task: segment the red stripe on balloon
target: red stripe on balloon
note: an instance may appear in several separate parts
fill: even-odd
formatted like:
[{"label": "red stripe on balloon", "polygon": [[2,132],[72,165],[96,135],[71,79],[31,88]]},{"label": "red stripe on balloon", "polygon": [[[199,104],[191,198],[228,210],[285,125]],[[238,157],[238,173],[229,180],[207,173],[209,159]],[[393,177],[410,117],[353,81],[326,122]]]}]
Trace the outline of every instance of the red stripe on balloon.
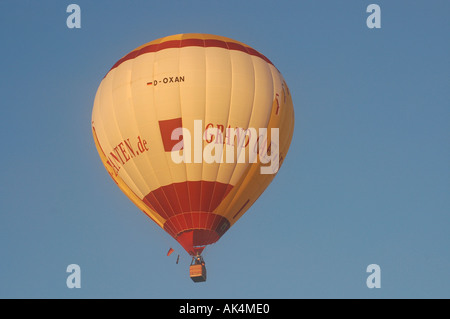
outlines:
[{"label": "red stripe on balloon", "polygon": [[238,211],[233,217],[234,220],[237,216],[237,215],[241,213],[241,212],[244,208],[249,202],[250,200],[248,199],[242,206]]},{"label": "red stripe on balloon", "polygon": [[[167,219],[176,215],[184,213],[197,212],[213,212],[219,205],[233,187],[232,185],[218,182],[202,181],[184,181],[186,182],[175,183],[160,187],[154,190],[145,196],[143,202],[152,207],[162,218]],[[193,219],[192,223],[196,225],[200,225],[199,215],[195,215]]]},{"label": "red stripe on balloon", "polygon": [[256,50],[250,47],[241,45],[241,44],[234,42],[223,41],[214,39],[184,39],[180,40],[171,40],[163,42],[156,44],[150,44],[141,48],[141,49],[133,51],[123,57],[115,63],[105,76],[112,70],[116,68],[120,65],[126,61],[131,60],[137,57],[146,53],[157,52],[165,49],[186,47],[195,46],[209,48],[209,47],[224,48],[231,50],[239,51],[247,53],[253,56],[259,57],[268,63],[273,65],[273,63],[266,57],[262,54]]}]

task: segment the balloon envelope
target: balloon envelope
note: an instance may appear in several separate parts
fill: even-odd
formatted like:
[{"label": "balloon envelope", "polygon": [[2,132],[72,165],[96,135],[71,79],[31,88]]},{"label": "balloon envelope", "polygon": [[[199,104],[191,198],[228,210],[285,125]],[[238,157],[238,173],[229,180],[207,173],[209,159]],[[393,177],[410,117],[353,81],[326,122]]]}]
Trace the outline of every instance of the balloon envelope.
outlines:
[{"label": "balloon envelope", "polygon": [[287,84],[272,62],[259,52],[240,42],[224,37],[205,34],[179,34],[155,40],[135,49],[118,61],[103,78],[96,94],[92,115],[92,130],[97,150],[107,171],[124,194],[157,224],[174,238],[192,255],[200,254],[205,247],[217,241],[251,206],[271,182],[287,154],[294,128],[294,113],[291,96]]}]

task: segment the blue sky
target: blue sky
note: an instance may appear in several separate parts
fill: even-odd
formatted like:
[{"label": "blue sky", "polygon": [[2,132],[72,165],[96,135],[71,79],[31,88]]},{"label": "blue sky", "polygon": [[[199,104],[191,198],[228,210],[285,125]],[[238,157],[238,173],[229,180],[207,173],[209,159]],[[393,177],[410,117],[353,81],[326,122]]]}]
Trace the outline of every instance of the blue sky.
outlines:
[{"label": "blue sky", "polygon": [[[450,169],[449,127],[450,119],[450,44],[448,40],[450,3],[446,1],[232,1],[59,1],[2,0],[0,4],[1,75],[0,96],[1,167],[0,200],[0,298],[450,298]],[[208,282],[195,285],[188,277],[189,258],[174,241],[143,214],[118,190],[103,168],[93,142],[90,125],[92,107],[96,90],[104,75],[118,59],[139,45],[167,35],[190,32],[209,33],[226,36],[248,44],[268,57],[282,73],[292,93],[296,118],[295,132],[289,153],[277,177],[244,217],[204,254],[208,270]],[[81,29],[68,29],[66,8],[71,2],[81,6]],[[368,29],[366,8],[371,2],[381,6],[381,29]],[[81,289],[68,289],[66,266],[77,263],[81,268]],[[377,263],[381,269],[381,288],[368,289],[366,266]],[[165,256],[170,246],[181,254],[179,265],[175,264],[176,254]]]}]

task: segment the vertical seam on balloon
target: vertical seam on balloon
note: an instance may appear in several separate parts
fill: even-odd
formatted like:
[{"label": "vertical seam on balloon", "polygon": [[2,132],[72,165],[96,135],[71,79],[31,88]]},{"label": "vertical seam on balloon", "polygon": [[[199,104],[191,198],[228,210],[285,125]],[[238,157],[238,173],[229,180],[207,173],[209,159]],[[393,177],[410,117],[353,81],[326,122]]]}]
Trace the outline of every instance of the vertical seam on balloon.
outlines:
[{"label": "vertical seam on balloon", "polygon": [[[174,180],[174,179],[170,166],[168,166],[168,170],[167,170],[170,176],[171,183],[167,185],[163,185],[159,188],[162,192],[168,203],[170,208],[171,208],[173,213],[173,217],[177,216],[174,207],[168,197],[164,186],[172,187],[175,195],[176,195],[178,202],[179,203],[178,195],[175,189]],[[184,229],[184,228],[179,221],[178,218],[173,218],[177,223],[179,227],[179,231],[178,232]],[[167,153],[164,153],[165,157],[167,157]],[[155,105],[155,103],[152,104]],[[157,198],[156,195],[155,198]],[[172,223],[174,223],[173,220]]]},{"label": "vertical seam on balloon", "polygon": [[[253,70],[253,83],[254,81],[253,98],[252,109],[250,113],[247,125],[247,129],[249,129],[248,125],[251,121],[255,108],[255,93],[256,83],[255,68],[252,56],[251,54],[247,54],[250,59],[252,64]],[[230,176],[229,185],[235,173],[238,162],[237,164],[237,161]],[[237,184],[233,187],[237,187],[236,192],[241,188],[241,184],[239,183],[235,183]],[[227,210],[231,207],[232,201],[230,201],[224,211],[229,211]],[[244,172],[250,169],[252,163],[248,163],[248,166]],[[237,154],[237,160],[240,155],[241,154]],[[246,152],[245,147],[242,151]],[[245,135],[244,137],[244,144],[245,142]],[[242,178],[241,176],[240,180],[240,182]],[[227,218],[226,216],[223,217]],[[245,175],[244,173],[243,176]]]},{"label": "vertical seam on balloon", "polygon": [[[132,86],[130,85],[129,91],[130,95],[130,103],[133,107],[131,107],[131,111],[136,125],[137,127],[138,121],[136,116],[136,112],[134,111],[134,106],[135,104],[133,98]],[[144,156],[147,166],[151,169],[152,173],[151,175],[152,175],[159,185],[160,185],[159,181],[156,174],[151,162],[146,153]],[[147,195],[153,191],[153,188],[151,187],[150,186],[145,178],[142,178],[149,191],[150,192],[145,194],[142,200],[145,204],[144,198],[145,199]],[[135,64],[135,62],[136,58],[131,60],[130,67],[130,83],[131,85],[132,76]],[[138,135],[141,135],[140,134],[139,129],[135,129],[135,133],[139,133]],[[167,216],[166,220],[170,218],[167,212],[165,212],[165,213]],[[133,163],[136,167],[136,169],[140,172],[135,163],[133,161]],[[155,213],[159,215],[159,212],[158,212],[155,207]]]},{"label": "vertical seam on balloon", "polygon": [[[147,194],[145,194],[143,200],[156,189],[160,189],[163,190],[162,186],[163,186],[161,182],[159,180],[158,176],[152,166],[152,163],[150,159],[145,154],[148,163],[154,173],[154,177],[159,187],[156,188],[152,190]],[[161,216],[166,220],[164,223],[162,228],[164,229],[165,226],[168,226],[166,224],[169,220],[171,216],[170,215],[164,208],[164,207],[158,197],[154,196],[153,196],[156,200],[165,216]],[[155,97],[154,98],[155,94],[153,94],[153,106],[155,105],[154,101]],[[168,201],[167,196],[163,193],[167,201]],[[155,62],[155,57],[153,60],[153,66]],[[155,210],[157,211],[155,212],[161,215],[159,211]],[[156,112],[157,111],[153,110],[155,114]],[[152,71],[154,72],[154,66]]]},{"label": "vertical seam on balloon", "polygon": [[[173,212],[173,216],[169,216],[171,217],[175,217],[176,215],[172,205],[168,198],[165,190],[163,186],[167,186],[165,185],[160,184],[160,189],[165,198]],[[175,190],[174,182],[174,179],[170,168],[167,164],[167,161],[166,164],[168,166],[168,170],[170,177],[171,182],[168,186],[172,186]],[[155,102],[156,91],[155,89],[153,96],[153,104],[155,111],[158,122],[159,120],[158,112],[156,110],[157,108]],[[173,218],[175,220],[179,227],[179,231],[180,230],[184,229],[178,220],[178,218]],[[156,52],[155,53],[153,63],[154,66],[155,66],[156,57],[159,52],[160,51]],[[156,195],[155,197],[161,206],[163,208],[160,201]],[[154,77],[154,73],[155,67],[154,67],[153,68],[153,79]],[[164,157],[167,157],[167,154],[164,154]],[[172,221],[171,221],[172,224],[176,223]],[[172,218],[168,218],[170,219],[168,220],[172,220]],[[161,138],[162,140],[162,136],[160,136]]]},{"label": "vertical seam on balloon", "polygon": [[[163,186],[158,177],[158,176],[153,168],[152,163],[152,161],[148,158],[148,154],[144,155],[146,156],[154,173],[155,177],[155,181],[156,180],[159,187],[155,188],[150,193],[145,196],[146,197],[155,190],[161,188]],[[155,195],[154,197],[163,211],[167,217],[165,222],[163,226],[163,230],[170,218],[169,214],[165,210],[158,198]],[[156,120],[158,120],[155,107],[155,90],[152,96],[153,101],[152,105],[153,107],[153,112],[155,116]],[[155,61],[156,55],[156,51],[153,55],[153,62],[152,75],[152,79],[154,79]]]},{"label": "vertical seam on balloon", "polygon": [[[258,188],[253,191],[250,197],[255,197],[253,201],[254,202],[261,196],[264,191],[269,185],[270,183],[274,178],[276,174],[267,174],[264,178],[261,183],[261,185],[265,185],[263,189]],[[284,140],[283,146],[279,144],[279,154],[281,153],[281,149],[283,149],[290,144],[290,140],[292,139],[292,135],[291,133],[291,138],[289,139]],[[274,70],[272,70],[269,66],[270,73],[272,77],[272,81],[274,89],[274,94],[276,94],[274,76]],[[289,127],[285,129],[287,130],[287,134],[290,134],[291,130],[293,130],[293,121],[290,121]],[[279,75],[278,76],[281,82],[281,83],[285,82],[281,75],[281,74],[278,69],[275,68],[275,71],[277,71]],[[280,119],[279,124],[281,124],[281,114],[285,112],[284,110],[287,104],[283,104],[283,109],[280,113]],[[287,152],[287,150],[285,155],[286,157]],[[269,121],[270,123],[270,118]],[[249,207],[252,205],[248,206]]]},{"label": "vertical seam on balloon", "polygon": [[[186,224],[187,228],[189,224],[186,217],[186,214],[184,213],[183,206],[180,199],[177,191],[175,187],[175,183],[174,181],[173,185],[180,209],[180,213]],[[182,124],[183,126],[183,112],[181,94],[181,84],[179,84],[179,89],[178,87],[179,95],[179,105]],[[180,46],[178,50],[178,72],[180,75],[181,53],[182,55],[181,40],[180,42]],[[180,164],[184,165],[186,179],[186,187],[188,187],[187,178],[187,171],[186,164],[183,160],[182,163],[177,164],[180,165]],[[188,194],[189,207],[191,207],[190,202],[189,193]],[[182,40],[183,39],[183,35],[182,34],[181,39]],[[189,188],[188,191],[189,192]]]},{"label": "vertical seam on balloon", "polygon": [[[207,57],[205,43],[205,39],[202,39],[203,43],[204,63],[204,79],[205,83],[204,88],[205,86],[204,95],[204,105],[203,110],[204,108],[202,123],[202,131],[203,133],[203,129],[205,126],[206,113],[207,101],[207,61],[206,63]],[[203,173],[204,163],[203,154],[205,141],[203,140],[204,134],[202,133],[202,148],[201,173],[200,184],[199,205],[199,209],[201,212],[203,182],[204,184],[203,177]],[[198,228],[200,228],[200,216],[199,214]]]},{"label": "vertical seam on balloon", "polygon": [[[265,186],[262,188],[258,187],[253,190],[249,195],[249,199],[254,198],[252,201],[252,204],[261,196],[264,191],[269,185],[271,181],[275,176],[277,174],[267,174],[261,179],[260,184]],[[267,66],[269,69],[269,73],[271,77],[272,82],[273,92],[272,101],[274,99],[276,95],[276,91],[273,71],[269,64]],[[268,127],[272,119],[273,109],[273,101],[272,106],[270,112],[270,116],[267,123],[266,122],[266,127]],[[252,206],[248,204],[247,209],[248,209]],[[242,217],[243,213],[241,213],[239,218]],[[234,219],[238,215],[237,213],[236,216],[232,218]],[[279,72],[276,68],[275,69]],[[260,163],[259,168],[261,165]],[[266,147],[268,147],[267,144]],[[266,182],[269,181],[269,183]]]},{"label": "vertical seam on balloon", "polygon": [[[268,67],[272,85],[273,91],[272,97],[271,102],[272,100],[272,106],[270,109],[270,115],[266,123],[265,122],[265,127],[268,127],[269,123],[270,123],[273,106],[273,99],[275,95],[275,84],[273,74],[269,64],[267,62],[266,66]],[[258,187],[255,191],[254,191],[248,196],[249,200],[256,194],[258,198],[262,193],[261,191],[259,195],[257,194],[259,189]],[[247,209],[248,210],[251,206],[252,205],[248,205],[246,210],[240,214],[241,218]],[[273,175],[266,175],[263,181],[265,181]],[[238,185],[237,188],[236,192],[239,192],[240,189],[242,184],[239,183],[239,187]],[[249,164],[248,170],[252,169],[251,168],[251,164]],[[253,66],[254,66],[253,57],[252,59]],[[258,169],[261,165],[260,163],[257,168]],[[253,204],[256,200],[256,199],[252,201]],[[237,217],[236,215],[233,219]],[[264,186],[267,187],[268,185]],[[236,222],[237,220],[233,221]],[[259,150],[258,153],[259,155]],[[265,183],[260,183],[263,184]],[[230,204],[231,206],[231,201]]]},{"label": "vertical seam on balloon", "polygon": [[[187,212],[182,212],[185,213],[185,218],[190,218],[191,224],[193,228],[194,222],[192,214],[192,208],[193,206],[191,202],[190,193],[190,188],[188,178],[188,164],[187,166],[185,162],[186,180],[186,184],[187,192],[189,203],[189,211]],[[183,120],[183,109],[181,105],[181,94],[180,95],[180,105],[182,117]],[[183,149],[183,156],[185,155],[185,151]],[[181,46],[180,48],[180,56],[181,54]],[[182,38],[183,40],[183,35]],[[180,92],[181,93],[181,89]]]},{"label": "vertical seam on balloon", "polygon": [[[111,143],[109,137],[108,139],[108,134],[105,133],[104,122],[102,117],[98,116],[96,124],[95,132],[97,140],[99,144],[99,146],[105,157],[109,160],[108,156],[107,155],[104,151],[103,149],[105,145],[102,146],[98,137],[98,136],[101,131],[102,136],[104,136],[109,147],[111,148]],[[120,179],[121,183],[123,183],[124,187],[125,187],[138,198],[139,198],[135,192],[125,183],[121,177],[117,175],[117,177],[116,178]],[[103,104],[99,100],[98,106],[99,104],[98,108],[102,107],[103,108],[104,108]],[[105,92],[104,88],[104,84],[101,84],[101,91],[99,92]],[[102,113],[100,109],[96,109],[96,113]],[[99,95],[99,99],[103,99],[102,98],[103,93]],[[115,179],[111,176],[115,183],[119,183]],[[121,189],[120,186],[119,189]]]},{"label": "vertical seam on balloon", "polygon": [[[112,101],[111,112],[113,114],[114,122],[120,137],[123,139],[123,137],[121,133],[120,132],[116,114],[115,109],[115,100],[112,97],[111,101]],[[119,176],[119,177],[126,186],[130,192],[132,192],[136,197],[140,198],[126,182]],[[128,175],[128,179],[132,182],[135,187],[138,188],[137,186],[131,178],[127,170],[122,166],[124,173]],[[114,82],[115,72],[111,77],[110,82],[111,80],[111,98],[112,96],[113,84]],[[144,199],[145,198],[145,194],[142,194]],[[160,216],[165,219],[167,218],[164,216]],[[148,208],[149,208],[147,204],[146,206]]]},{"label": "vertical seam on balloon", "polygon": [[[213,235],[211,231],[206,237],[206,241],[204,242],[208,243],[211,242],[211,238]],[[220,168],[220,163],[219,165],[219,169],[218,167],[215,181],[212,194],[211,196],[213,196],[216,185],[218,173]],[[214,214],[212,215],[213,219],[211,225],[214,225],[215,219],[216,219],[216,215]],[[209,215],[208,213],[206,221],[206,226],[208,223]],[[208,211],[209,212],[210,210],[212,199],[209,204]],[[205,49],[205,62],[206,60],[206,47]],[[205,101],[206,103],[206,99],[205,97]],[[205,113],[205,117],[206,119],[206,115]],[[205,69],[206,71],[206,66]],[[223,152],[222,155],[223,157]],[[213,230],[212,228],[211,230]],[[206,93],[206,90],[205,91]],[[206,111],[205,112],[206,114]]]},{"label": "vertical seam on balloon", "polygon": [[[112,107],[111,108],[111,113],[113,117],[113,121],[115,125],[116,129],[121,140],[123,140],[123,136],[120,129],[117,118],[116,113],[116,101],[115,101],[113,92],[114,80],[116,76],[117,70],[113,73],[111,77],[111,85],[110,90]],[[125,165],[122,165],[122,170],[128,177],[129,183],[130,181],[136,190],[137,188],[144,198],[145,196],[142,192],[137,186],[133,179],[131,178],[129,173],[125,167]],[[126,183],[128,187],[129,187],[131,191],[133,189]]]},{"label": "vertical seam on balloon", "polygon": [[[128,111],[133,114],[131,114],[130,118],[134,118],[135,126],[131,129],[135,132],[133,133],[139,133],[139,131],[136,127],[137,122],[135,113],[134,108],[134,102],[132,97],[131,78],[132,78],[133,66],[135,59],[131,59],[130,63],[129,64],[129,77],[127,81],[130,85],[125,86],[127,87],[126,91],[128,103],[129,103],[131,107],[130,107]],[[139,169],[134,161],[132,161],[132,163],[140,178],[147,187],[149,189],[148,185],[142,175]],[[143,195],[142,201],[145,197],[145,193],[140,190],[140,191]],[[122,140],[125,140],[124,139],[122,135]]]},{"label": "vertical seam on balloon", "polygon": [[[207,78],[208,74],[207,70],[208,62],[207,64],[208,56],[207,51],[208,53],[208,51],[205,43],[204,53],[205,51],[205,112],[204,116],[205,120],[204,127],[206,127],[206,121],[207,115],[206,113],[208,109],[207,101],[208,101],[207,97],[208,91],[208,80]],[[206,215],[204,228],[208,230],[208,221],[211,214],[209,214],[210,212],[210,208],[212,200],[213,193],[211,193],[207,207],[205,209],[207,213]],[[203,184],[205,183],[209,183],[209,181],[207,181],[203,178],[204,166],[203,165],[202,170],[201,195],[202,196],[203,196]],[[213,182],[215,187],[216,184],[217,174],[216,172],[216,177]],[[201,206],[204,198],[201,198],[200,203]],[[205,136],[206,132],[204,132],[203,137]],[[205,237],[209,240],[209,236]],[[206,143],[206,141],[203,142]],[[220,167],[220,162],[219,165]],[[218,167],[217,170],[218,172]]]},{"label": "vertical seam on balloon", "polygon": [[[229,103],[227,121],[226,125],[224,129],[225,130],[226,130],[230,122],[230,116],[231,104],[232,98],[231,100],[233,84],[232,83],[233,79],[232,72],[233,68],[232,63],[233,65],[229,47],[228,42],[224,41],[227,47],[226,51],[229,57],[230,63],[230,75],[231,73],[230,80],[230,86]],[[221,163],[220,162],[216,175],[216,182],[214,185],[212,195],[214,195],[217,183],[217,177],[219,176],[219,172],[222,166],[222,164],[226,162],[226,160]],[[215,225],[216,219],[219,214],[213,214],[213,219],[211,225]],[[220,204],[226,196],[225,195],[226,189],[222,197],[219,202],[219,203],[218,207]],[[210,234],[207,238],[209,243],[210,240],[211,242],[211,238],[214,234]],[[210,208],[209,206],[208,211],[211,211],[211,206],[212,200],[210,203]],[[224,153],[222,150],[222,158],[223,160]]]},{"label": "vertical seam on balloon", "polygon": [[[246,127],[249,129],[249,125],[253,116],[255,108],[255,101],[256,75],[255,68],[252,55],[248,52],[246,52],[251,61],[253,69],[253,100],[252,107]],[[236,165],[234,166],[229,179],[228,184],[230,184],[230,182],[233,177],[237,167],[238,163],[236,161]],[[230,201],[230,202],[224,210],[225,212],[230,208],[232,201]],[[252,163],[248,163],[248,166],[246,170],[250,169]],[[237,187],[238,191],[240,187],[239,183],[232,187]],[[231,108],[231,98],[232,94],[230,94],[230,110]],[[236,155],[236,159],[238,159],[240,155],[240,153]],[[242,151],[246,152],[245,148],[240,150]],[[223,217],[229,221],[227,217],[223,215]],[[232,84],[231,88],[231,92],[232,92],[233,86]],[[244,144],[245,142],[245,135],[244,137]],[[230,60],[233,61],[232,57]]]},{"label": "vertical seam on balloon", "polygon": [[[163,211],[164,211],[167,216],[166,222],[164,224],[164,228],[166,225],[166,223],[168,223],[170,219],[168,212],[166,212],[159,199],[155,196],[154,197]],[[157,121],[158,121],[158,118],[156,109],[155,104],[155,99],[156,91],[155,89],[152,96],[153,102],[152,104],[153,108],[153,112]],[[152,78],[153,79],[155,78],[154,74],[155,70],[155,59],[156,61],[157,52],[155,52],[153,58]],[[155,178],[159,186],[159,187],[155,189],[150,192],[151,193],[157,189],[162,189],[162,184],[159,179],[155,171]],[[163,193],[166,198],[167,201],[167,196]],[[151,162],[150,159],[149,162]]]},{"label": "vertical seam on balloon", "polygon": [[[226,126],[225,124],[223,138],[224,139],[225,139],[225,134],[226,134],[230,119],[231,98],[231,93],[232,83],[230,86],[229,103],[227,119]],[[222,148],[222,160],[220,164],[219,162],[219,166],[216,173],[216,177],[215,179],[216,183],[214,185],[212,194],[214,195],[214,192],[216,188],[217,182],[217,178],[219,174],[220,169],[222,165],[222,164],[226,162],[226,159],[224,162],[223,158],[224,154],[224,150]],[[231,58],[229,52],[230,52],[228,48],[227,50],[224,50],[227,52],[230,62],[231,60]],[[208,208],[208,211],[211,211],[211,209],[212,199]],[[232,82],[232,76],[230,76],[230,82]],[[226,45],[228,46],[227,42],[225,42]],[[230,74],[232,74],[231,70],[230,69]],[[230,64],[231,66],[231,61]],[[222,140],[222,141],[223,142],[224,140]],[[223,201],[223,196],[222,199]]]},{"label": "vertical seam on balloon", "polygon": [[[145,180],[142,176],[140,171],[137,166],[135,162],[133,160],[133,166],[135,167],[137,174],[138,172],[139,177],[144,183],[144,184],[148,186],[148,185]],[[133,64],[135,59],[132,59],[129,64],[129,72],[130,78],[127,80],[131,83],[131,76],[133,68]],[[131,87],[130,85],[127,89],[127,93],[131,99],[129,99],[128,104],[129,102],[132,107],[134,104],[131,93]],[[166,216],[160,216],[167,220],[169,216],[168,212],[164,211],[164,212]],[[144,200],[148,194],[146,194],[141,191],[143,195],[142,201],[145,204]],[[114,111],[114,116],[117,126],[118,126],[117,118]],[[154,211],[159,215],[160,215],[158,211]],[[135,124],[137,124],[137,121],[135,121]],[[123,137],[121,133],[122,139],[123,141]],[[132,179],[130,180],[134,183]],[[148,205],[146,205],[149,209]],[[162,205],[160,205],[161,207],[162,209]],[[135,115],[134,118],[136,119]],[[133,109],[133,107],[130,108]],[[135,114],[134,111],[133,114]],[[127,173],[129,176],[128,172]]]},{"label": "vertical seam on balloon", "polygon": [[[206,126],[206,121],[208,109],[208,70],[207,72],[208,62],[207,63],[208,58],[207,49],[205,43],[205,39],[203,39],[204,47],[203,46],[204,57],[204,61],[205,65],[204,69],[205,75],[204,80],[205,78],[205,88],[204,92],[205,94],[204,103],[205,103],[203,117],[202,126],[203,124],[202,133],[203,131],[202,138],[202,170],[200,186],[200,195],[199,208],[201,212],[203,212],[202,208],[203,196],[203,191],[204,185],[206,181],[204,177],[204,171],[206,167],[204,164],[204,157],[203,155],[205,144],[206,143],[204,139],[205,134],[204,129]],[[199,223],[199,227],[201,226],[200,223],[201,219],[200,217]],[[207,222],[204,226],[206,227]]]}]

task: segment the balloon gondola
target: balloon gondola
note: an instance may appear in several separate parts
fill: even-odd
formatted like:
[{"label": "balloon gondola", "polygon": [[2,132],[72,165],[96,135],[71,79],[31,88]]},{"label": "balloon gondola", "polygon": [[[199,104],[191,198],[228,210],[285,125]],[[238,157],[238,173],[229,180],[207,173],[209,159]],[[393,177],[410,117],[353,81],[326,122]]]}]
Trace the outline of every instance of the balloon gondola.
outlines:
[{"label": "balloon gondola", "polygon": [[[290,90],[280,72],[267,57],[242,42],[216,35],[191,33],[174,35],[152,41],[137,48],[119,59],[103,78],[96,93],[92,114],[92,131],[96,147],[104,166],[116,184],[134,204],[178,242],[194,260],[201,255],[205,247],[218,241],[246,212],[272,181],[287,154],[294,130],[294,112]],[[203,263],[199,278],[206,278],[206,270]]]},{"label": "balloon gondola", "polygon": [[197,256],[192,257],[192,259],[189,270],[190,272],[190,278],[195,282],[202,282],[206,281],[206,266],[202,256],[201,255],[197,255]]}]

